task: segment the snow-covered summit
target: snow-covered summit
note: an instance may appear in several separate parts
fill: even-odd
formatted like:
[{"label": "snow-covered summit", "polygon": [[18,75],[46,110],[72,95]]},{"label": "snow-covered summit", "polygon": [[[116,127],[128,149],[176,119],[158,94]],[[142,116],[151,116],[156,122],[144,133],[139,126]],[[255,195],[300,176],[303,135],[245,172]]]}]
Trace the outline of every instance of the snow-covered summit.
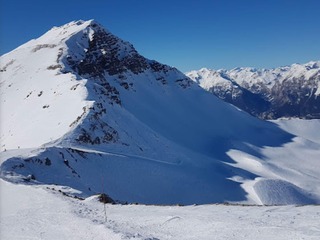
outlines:
[{"label": "snow-covered summit", "polygon": [[[206,90],[211,92],[220,98],[246,111],[255,116],[263,118],[297,117],[308,118],[320,118],[320,113],[318,108],[320,99],[318,96],[320,93],[320,61],[312,61],[305,64],[294,64],[288,66],[271,69],[241,68],[236,68],[229,70],[219,69],[221,70],[212,70],[203,68],[198,71],[192,71],[185,74]],[[258,106],[251,106],[253,102],[258,102]]]},{"label": "snow-covered summit", "polygon": [[241,85],[249,84],[251,86],[255,84],[261,83],[265,84],[269,87],[271,87],[278,81],[283,81],[286,79],[290,79],[304,77],[306,81],[315,76],[315,75],[319,75],[320,69],[320,61],[311,61],[305,64],[293,64],[290,66],[286,66],[277,68],[269,69],[260,69],[249,67],[239,67],[229,70],[223,69],[215,70],[206,68],[202,68],[199,70],[195,70],[185,73],[192,79],[196,81],[201,84],[209,84],[211,81],[214,85],[214,76],[221,75],[228,81],[228,78],[233,80],[237,83]]},{"label": "snow-covered summit", "polygon": [[[1,57],[1,87],[0,91],[1,97],[1,159],[0,174],[3,179],[14,182],[26,182],[36,184],[54,184],[75,188],[79,195],[86,196],[106,191],[114,200],[157,204],[231,202],[240,202],[264,204],[315,203],[320,201],[319,190],[318,163],[313,163],[318,152],[316,147],[307,147],[308,139],[300,138],[295,139],[293,134],[283,130],[276,124],[259,120],[212,96],[175,68],[145,58],[138,53],[131,44],[118,38],[94,21],[77,21],[53,29],[39,38],[31,41]],[[309,162],[313,164],[312,168],[300,166],[301,155],[290,157],[292,168],[300,171],[279,171],[289,157],[283,157],[283,152],[291,151],[295,145],[305,154],[310,155]],[[286,190],[283,198],[273,194]],[[280,158],[279,164],[274,159]]]},{"label": "snow-covered summit", "polygon": [[[178,85],[185,87],[193,83],[175,69],[141,57],[131,44],[113,35],[94,20],[88,21],[74,21],[59,27],[55,27],[37,39],[32,40],[1,57],[1,77],[2,115],[11,116],[2,119],[1,134],[1,150],[22,147],[36,147],[61,137],[74,128],[87,114],[97,96],[89,96],[88,89],[95,91],[98,95],[104,94],[111,102],[120,103],[118,90],[105,79],[110,78],[126,90],[133,86],[131,75],[136,75],[142,72],[149,73],[153,71],[164,74],[167,78],[159,76],[156,81],[166,84],[169,79],[174,78]],[[34,127],[40,125],[41,131],[34,133]],[[31,135],[35,135],[33,141],[26,141]],[[26,117],[32,112],[32,118]],[[63,120],[54,116],[63,116]],[[171,71],[171,76],[167,76],[169,71]],[[16,108],[22,108],[21,112]],[[87,81],[92,82],[87,85]]]}]

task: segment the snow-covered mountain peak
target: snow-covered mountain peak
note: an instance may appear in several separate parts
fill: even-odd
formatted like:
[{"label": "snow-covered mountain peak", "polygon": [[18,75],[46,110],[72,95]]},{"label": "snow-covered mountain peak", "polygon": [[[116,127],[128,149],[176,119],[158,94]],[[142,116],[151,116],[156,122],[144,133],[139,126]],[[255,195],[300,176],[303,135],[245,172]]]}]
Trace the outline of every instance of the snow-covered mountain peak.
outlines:
[{"label": "snow-covered mountain peak", "polygon": [[230,102],[256,116],[264,118],[295,117],[300,117],[317,118],[320,114],[318,109],[319,101],[317,97],[320,93],[320,61],[312,61],[305,64],[294,64],[287,66],[271,69],[259,69],[247,67],[240,67],[229,70],[206,70],[192,71],[185,74],[205,89],[212,92],[220,98]]},{"label": "snow-covered mountain peak", "polygon": [[92,20],[85,21],[83,20],[73,21],[58,27],[54,27],[37,39],[39,43],[51,42],[53,41],[57,43],[63,42],[67,40],[72,36],[79,33],[84,33],[89,34],[89,38],[92,38],[93,33],[97,31],[104,31],[109,33],[109,31],[107,30],[100,24],[96,21],[92,19]]},{"label": "snow-covered mountain peak", "polygon": [[298,77],[302,75],[306,75],[308,79],[310,77],[315,73],[319,73],[320,69],[320,61],[311,61],[304,64],[295,63],[289,66],[284,66],[276,68],[267,69],[263,68],[260,69],[251,67],[237,67],[230,70],[222,69],[217,70],[205,68],[202,68],[198,70],[193,70],[185,74],[189,76],[191,75],[195,76],[196,74],[201,75],[210,75],[210,73],[214,73],[218,72],[221,73],[225,73],[232,76],[239,83],[244,80],[247,81],[251,81],[255,80],[257,82],[268,82],[269,80],[276,81],[282,78],[293,77]]},{"label": "snow-covered mountain peak", "polygon": [[216,73],[222,73],[229,78],[233,79],[237,83],[241,85],[248,85],[251,87],[256,84],[263,84],[269,88],[273,87],[275,83],[299,78],[304,77],[305,80],[308,80],[316,75],[319,75],[320,71],[320,61],[311,61],[305,64],[301,64],[295,63],[290,66],[286,66],[272,69],[260,69],[249,67],[240,67],[234,68],[230,70],[212,70],[205,68],[203,68],[197,71],[195,70],[186,73],[191,79],[199,81],[200,77],[202,80],[202,82],[207,81],[212,81]]},{"label": "snow-covered mountain peak", "polygon": [[307,66],[305,67],[316,68],[320,68],[320,61],[311,61],[305,65]]},{"label": "snow-covered mountain peak", "polygon": [[89,51],[95,51],[95,55],[99,54],[108,55],[107,57],[115,57],[119,60],[123,60],[126,56],[139,55],[131,44],[115,36],[107,30],[100,24],[94,20],[85,21],[81,20],[77,21],[73,21],[62,26],[53,28],[38,38],[32,40],[12,51],[24,49],[29,51],[36,52],[44,48],[54,48],[59,50],[57,54],[60,61],[65,55],[70,59],[74,58],[75,61],[85,57],[85,54]]},{"label": "snow-covered mountain peak", "polygon": [[[134,83],[142,78],[147,79],[152,84],[161,88],[168,84],[177,86],[183,89],[191,86],[193,82],[176,69],[145,58],[139,54],[129,42],[124,41],[111,33],[94,20],[86,21],[72,21],[60,27],[55,27],[37,39],[32,40],[9,53],[2,56],[0,70],[1,78],[2,112],[8,116],[13,116],[2,120],[1,129],[1,150],[22,147],[36,147],[60,138],[78,126],[87,115],[104,115],[108,104],[121,104],[120,89],[136,91]],[[25,141],[39,122],[47,122],[49,127],[42,131],[34,141]],[[23,118],[31,108],[34,112],[34,118]],[[13,108],[17,105],[22,107],[26,111],[17,111]],[[113,132],[112,128],[104,127],[105,131]],[[54,116],[64,116],[62,120]],[[24,124],[30,126],[30,128],[24,128]],[[113,134],[108,132],[108,139]],[[63,107],[64,103],[71,103]],[[82,139],[83,134],[78,133]]]},{"label": "snow-covered mountain peak", "polygon": [[80,31],[85,29],[89,27],[97,28],[98,27],[103,28],[99,23],[92,19],[86,21],[82,20],[72,21],[68,23],[61,26],[56,26],[51,29],[45,34],[43,36],[49,35],[52,34],[61,35],[66,34],[68,33],[69,35]]}]

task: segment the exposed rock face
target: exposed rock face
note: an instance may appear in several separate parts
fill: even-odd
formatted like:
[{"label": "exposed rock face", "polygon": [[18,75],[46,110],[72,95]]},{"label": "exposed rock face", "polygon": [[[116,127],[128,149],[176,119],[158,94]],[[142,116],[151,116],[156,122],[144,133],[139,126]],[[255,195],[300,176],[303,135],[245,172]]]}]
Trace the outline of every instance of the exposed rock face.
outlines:
[{"label": "exposed rock face", "polygon": [[84,58],[80,60],[75,59],[70,56],[67,59],[71,67],[81,75],[94,77],[103,78],[105,73],[112,75],[119,75],[129,70],[135,74],[141,73],[148,68],[147,60],[140,55],[139,55],[132,45],[118,38],[100,27],[97,23],[93,22],[90,27],[94,31],[90,37],[86,34],[83,36],[89,38],[88,47],[86,50]]},{"label": "exposed rock face", "polygon": [[198,83],[205,89],[211,92],[221,99],[232,104],[253,115],[263,119],[275,119],[283,117],[295,117],[311,119],[314,118],[320,118],[320,62],[310,62],[302,65],[296,63],[289,67],[283,67],[269,70],[263,69],[259,70],[251,68],[237,68],[229,71],[225,70],[213,70],[203,69],[187,73],[188,76]]}]

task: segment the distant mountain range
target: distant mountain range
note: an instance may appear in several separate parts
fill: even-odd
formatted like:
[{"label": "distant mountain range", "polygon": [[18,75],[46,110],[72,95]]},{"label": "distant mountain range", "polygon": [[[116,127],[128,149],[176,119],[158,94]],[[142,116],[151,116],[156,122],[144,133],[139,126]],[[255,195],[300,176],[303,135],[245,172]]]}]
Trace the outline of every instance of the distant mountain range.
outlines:
[{"label": "distant mountain range", "polygon": [[199,84],[203,88],[225,101],[232,104],[254,116],[264,119],[269,119],[288,118],[293,117],[309,119],[320,118],[320,61],[315,61],[304,64],[294,64],[290,66],[271,69],[237,68],[230,70],[212,70],[205,68],[185,74]]},{"label": "distant mountain range", "polygon": [[[0,178],[10,182],[45,186],[53,184],[61,186],[61,190],[73,188],[71,193],[84,198],[104,191],[114,200],[152,204],[194,204],[232,202],[254,204],[297,204],[320,203],[319,150],[320,143],[314,130],[293,130],[298,122],[276,122],[262,121],[228,104],[207,92],[177,69],[146,58],[140,55],[131,44],[115,36],[98,23],[91,21],[74,21],[60,27],[55,27],[37,39],[32,40],[1,57],[0,78],[1,112],[0,137]],[[271,97],[258,95],[263,92],[271,92],[290,83],[290,89],[296,88],[308,75],[308,81],[316,84],[319,79],[317,74],[318,62],[307,66],[295,66],[278,70],[282,80],[280,85],[271,78],[275,73],[265,71],[264,75],[270,75],[270,82],[259,77],[260,71],[247,69],[217,72],[220,85],[227,97],[238,99],[246,103],[256,97],[267,107]],[[249,75],[257,75],[256,81],[236,83],[231,77],[245,73]],[[316,87],[307,83],[310,101],[318,101]],[[301,123],[317,130],[318,122]],[[245,89],[246,84],[250,85],[253,93]],[[304,70],[301,76],[293,68]],[[200,70],[211,75],[210,71]],[[289,72],[296,75],[289,77]]]}]

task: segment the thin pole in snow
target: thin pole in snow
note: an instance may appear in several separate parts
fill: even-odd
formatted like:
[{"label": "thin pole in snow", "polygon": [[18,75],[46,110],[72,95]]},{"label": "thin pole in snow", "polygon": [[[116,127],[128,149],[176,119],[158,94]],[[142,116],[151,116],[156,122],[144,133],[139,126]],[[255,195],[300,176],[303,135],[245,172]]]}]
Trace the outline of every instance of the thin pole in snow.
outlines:
[{"label": "thin pole in snow", "polygon": [[101,195],[104,206],[104,214],[105,224],[107,221],[106,206],[106,202],[104,190],[104,181],[103,174],[101,178],[102,180],[102,195]]}]

